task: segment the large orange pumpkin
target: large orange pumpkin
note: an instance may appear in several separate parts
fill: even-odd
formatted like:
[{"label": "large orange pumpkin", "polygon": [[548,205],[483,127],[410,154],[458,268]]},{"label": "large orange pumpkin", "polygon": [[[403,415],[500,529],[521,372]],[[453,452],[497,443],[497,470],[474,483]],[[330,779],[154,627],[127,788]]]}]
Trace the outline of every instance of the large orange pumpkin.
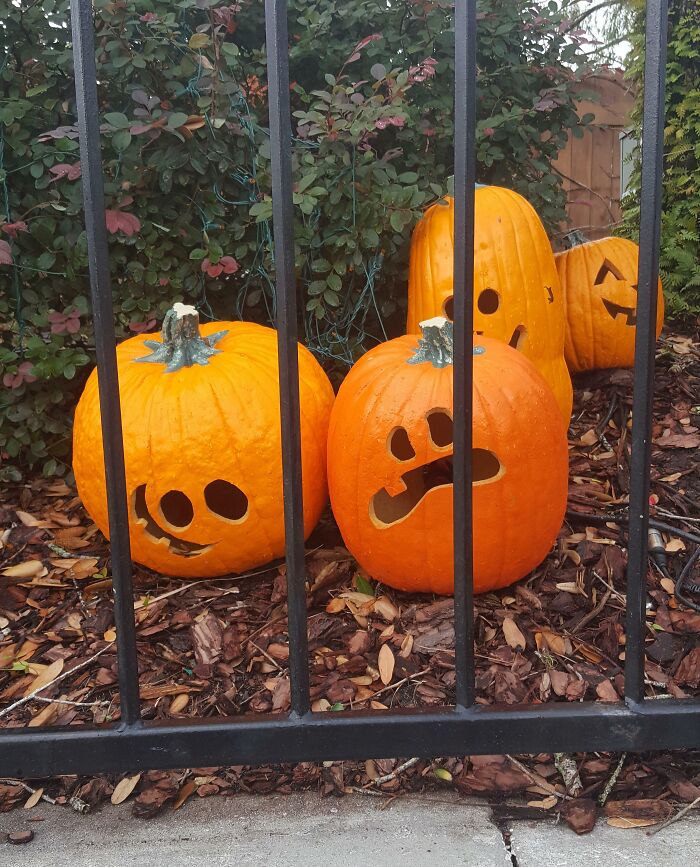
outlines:
[{"label": "large orange pumpkin", "polygon": [[[117,347],[132,553],[135,560],[159,572],[182,577],[208,577],[247,570],[284,554],[279,393],[276,331],[244,321],[208,323],[199,328],[195,308],[177,304],[164,319],[162,344],[153,340],[154,335],[142,335],[126,340]],[[326,437],[334,390],[310,352],[299,346],[299,355],[305,534],[311,533],[327,500],[326,469]],[[92,372],[76,410],[73,443],[73,468],[80,497],[88,513],[104,534],[109,534],[96,370]]]},{"label": "large orange pumpkin", "polygon": [[[564,358],[565,319],[563,299],[550,242],[535,210],[523,197],[512,191],[494,186],[478,186],[475,192],[474,289],[474,333],[505,341],[522,352],[538,369],[553,390],[567,425],[570,419],[572,404],[572,386]],[[437,203],[429,208],[414,230],[411,245],[409,279],[407,333],[417,333],[420,320],[439,315],[452,318],[454,235],[454,201],[449,197],[445,203]]]},{"label": "large orange pumpkin", "polygon": [[[453,590],[452,382],[452,324],[439,316],[422,324],[423,337],[403,336],[375,347],[357,362],[341,386],[331,415],[328,455],[329,487],[333,512],[348,549],[372,577],[398,589],[450,594]],[[568,455],[565,426],[550,387],[526,357],[500,341],[478,336],[474,343],[473,439],[474,575],[476,593],[502,587],[522,578],[543,560],[561,528],[567,497]]]},{"label": "large orange pumpkin", "polygon": [[[570,370],[574,372],[613,367],[632,367],[634,363],[634,347],[637,315],[638,245],[628,239],[611,237],[595,241],[580,243],[554,256],[564,294],[566,317],[565,357]],[[657,339],[663,326],[664,306],[662,286],[659,279],[658,288],[656,335]]]}]

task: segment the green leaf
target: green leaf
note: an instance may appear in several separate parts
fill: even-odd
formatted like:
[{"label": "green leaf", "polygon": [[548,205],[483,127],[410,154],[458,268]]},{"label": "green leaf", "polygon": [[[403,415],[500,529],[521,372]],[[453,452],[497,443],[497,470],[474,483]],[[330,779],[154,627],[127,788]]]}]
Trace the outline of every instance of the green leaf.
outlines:
[{"label": "green leaf", "polygon": [[116,132],[112,137],[112,144],[115,149],[119,151],[123,151],[127,149],[131,142],[132,138],[131,134],[128,129],[123,129]]},{"label": "green leaf", "polygon": [[452,782],[453,778],[451,773],[447,770],[441,767],[433,768],[433,772],[436,778],[446,782]]},{"label": "green leaf", "polygon": [[194,50],[198,50],[208,45],[210,41],[209,36],[205,33],[194,33],[190,38],[188,42],[188,47]]},{"label": "green leaf", "polygon": [[183,125],[187,122],[188,115],[182,112],[174,112],[168,117],[167,126],[170,129],[175,129]]},{"label": "green leaf", "polygon": [[132,123],[127,116],[119,112],[109,112],[104,115],[105,122],[118,129],[124,129],[129,127]]},{"label": "green leaf", "polygon": [[358,592],[371,596],[375,596],[375,588],[365,577],[358,573],[355,577],[355,587]]}]

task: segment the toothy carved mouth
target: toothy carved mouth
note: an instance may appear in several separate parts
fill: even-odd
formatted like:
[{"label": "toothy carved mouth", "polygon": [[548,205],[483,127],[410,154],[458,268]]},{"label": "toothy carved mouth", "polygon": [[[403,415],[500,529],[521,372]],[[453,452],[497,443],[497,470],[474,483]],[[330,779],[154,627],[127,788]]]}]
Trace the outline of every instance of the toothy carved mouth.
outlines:
[{"label": "toothy carved mouth", "polygon": [[150,513],[146,500],[146,485],[141,485],[136,488],[133,495],[132,505],[135,523],[142,527],[145,533],[151,541],[157,544],[166,544],[170,553],[184,557],[193,557],[210,550],[213,546],[209,544],[192,543],[177,537],[160,527]]},{"label": "toothy carved mouth", "polygon": [[[409,470],[401,475],[400,480],[405,489],[394,496],[384,487],[370,499],[370,515],[377,525],[387,527],[401,521],[411,514],[431,491],[440,488],[453,487],[453,454],[442,455],[427,463]],[[505,471],[497,456],[489,450],[477,448],[472,450],[472,486],[487,484],[496,481]],[[451,427],[452,419],[443,411],[438,410],[428,414],[427,419],[429,425],[431,443],[439,449],[452,445]],[[390,453],[398,460],[411,460],[415,453],[405,428],[397,428],[392,433],[389,444]]]},{"label": "toothy carved mouth", "polygon": [[603,305],[613,320],[619,315],[626,317],[626,325],[631,326],[636,325],[636,308],[621,306],[607,299],[602,298]]}]

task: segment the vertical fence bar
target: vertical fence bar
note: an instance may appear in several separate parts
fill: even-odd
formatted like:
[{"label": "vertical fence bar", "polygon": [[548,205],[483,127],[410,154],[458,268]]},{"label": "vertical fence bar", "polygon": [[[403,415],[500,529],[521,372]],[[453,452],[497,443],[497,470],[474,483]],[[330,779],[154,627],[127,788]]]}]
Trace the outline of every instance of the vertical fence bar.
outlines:
[{"label": "vertical fence bar", "polygon": [[71,0],[71,19],[84,207],[93,315],[110,531],[112,575],[117,633],[118,670],[122,721],[130,725],[140,719],[140,705],[133,603],[132,574],[128,521],[128,514],[113,311],[106,230],[94,41],[94,28],[91,0]]},{"label": "vertical fence bar", "polygon": [[472,372],[474,253],[475,132],[476,116],[476,0],[455,0],[455,89],[454,176],[455,198],[453,307],[454,311],[454,455],[453,459],[455,624],[456,705],[464,707],[474,702],[474,626],[473,603],[472,512]]},{"label": "vertical fence bar", "polygon": [[625,697],[628,702],[641,702],[644,696],[644,645],[646,614],[646,577],[648,565],[648,532],[651,444],[655,353],[655,334],[662,195],[663,135],[665,115],[664,93],[668,18],[668,0],[647,0],[646,13],[644,92],[642,141],[641,198],[637,315],[635,350],[633,413],[629,524],[629,556],[627,572],[627,637],[625,649]]},{"label": "vertical fence bar", "polygon": [[288,598],[288,622],[290,649],[291,708],[293,713],[302,715],[310,710],[309,688],[304,536],[297,340],[297,310],[294,259],[293,212],[291,158],[291,127],[289,85],[287,7],[286,0],[265,0],[265,11],[270,127],[274,240],[282,444],[283,482]]}]

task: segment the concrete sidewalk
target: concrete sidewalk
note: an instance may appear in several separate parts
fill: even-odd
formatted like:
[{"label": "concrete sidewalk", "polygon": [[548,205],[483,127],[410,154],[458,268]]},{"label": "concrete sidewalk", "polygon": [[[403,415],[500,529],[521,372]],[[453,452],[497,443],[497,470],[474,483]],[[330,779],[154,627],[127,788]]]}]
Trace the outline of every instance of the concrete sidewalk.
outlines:
[{"label": "concrete sidewalk", "polygon": [[[693,867],[700,862],[700,817],[686,819],[649,838],[643,830],[617,830],[600,824],[592,834],[580,838],[567,828],[547,821],[510,823],[512,855],[506,848],[501,832],[490,820],[490,809],[450,796],[403,796],[390,804],[373,797],[322,798],[315,793],[285,796],[193,799],[177,812],[169,811],[150,821],[132,819],[128,803],[83,816],[68,809],[43,804],[30,811],[17,810],[0,816],[0,840],[9,832],[33,829],[35,840],[25,845],[0,844],[0,858],[6,867],[183,867],[195,864],[204,867],[366,867],[465,867],[542,867],[549,864],[558,867],[617,867],[655,865]],[[44,821],[29,821],[41,815]]]}]

